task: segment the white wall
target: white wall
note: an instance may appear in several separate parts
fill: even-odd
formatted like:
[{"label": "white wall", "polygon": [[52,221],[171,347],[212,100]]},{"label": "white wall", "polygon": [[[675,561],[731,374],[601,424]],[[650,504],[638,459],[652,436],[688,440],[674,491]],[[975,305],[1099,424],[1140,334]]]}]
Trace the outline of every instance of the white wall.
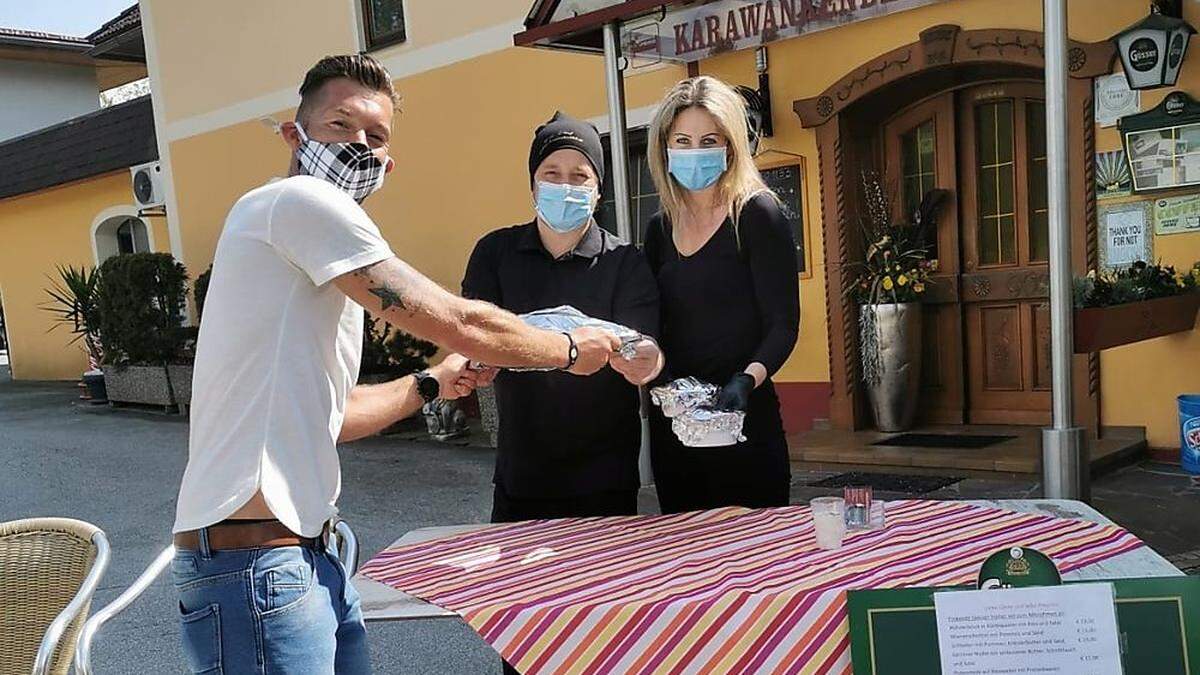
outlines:
[{"label": "white wall", "polygon": [[99,109],[98,87],[94,67],[0,59],[0,142]]}]

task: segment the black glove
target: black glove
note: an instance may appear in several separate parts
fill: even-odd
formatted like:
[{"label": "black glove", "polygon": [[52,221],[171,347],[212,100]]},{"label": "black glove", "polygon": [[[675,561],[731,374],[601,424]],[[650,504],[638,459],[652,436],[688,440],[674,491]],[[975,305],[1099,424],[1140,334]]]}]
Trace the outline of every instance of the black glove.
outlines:
[{"label": "black glove", "polygon": [[745,411],[749,404],[750,396],[755,387],[755,379],[747,373],[737,373],[720,392],[715,407],[720,410],[729,411]]}]

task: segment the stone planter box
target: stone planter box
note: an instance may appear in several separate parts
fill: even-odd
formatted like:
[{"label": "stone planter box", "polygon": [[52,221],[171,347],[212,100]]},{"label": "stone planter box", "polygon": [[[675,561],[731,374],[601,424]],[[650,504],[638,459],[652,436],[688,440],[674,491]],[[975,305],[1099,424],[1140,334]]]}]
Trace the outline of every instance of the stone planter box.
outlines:
[{"label": "stone planter box", "polygon": [[186,408],[190,407],[191,403],[193,365],[172,365],[167,367],[173,391],[176,398],[176,402],[180,407],[181,413],[186,412]]},{"label": "stone planter box", "polygon": [[1189,330],[1194,327],[1200,303],[1200,292],[1188,292],[1180,295],[1106,307],[1078,309],[1074,310],[1074,353],[1087,353]]},{"label": "stone planter box", "polygon": [[496,447],[498,430],[499,425],[494,386],[480,388],[476,390],[481,422],[484,430],[488,433],[491,447]]},{"label": "stone planter box", "polygon": [[108,399],[111,403],[139,404],[168,407],[176,405],[170,394],[166,371],[160,366],[105,366],[103,369]]}]

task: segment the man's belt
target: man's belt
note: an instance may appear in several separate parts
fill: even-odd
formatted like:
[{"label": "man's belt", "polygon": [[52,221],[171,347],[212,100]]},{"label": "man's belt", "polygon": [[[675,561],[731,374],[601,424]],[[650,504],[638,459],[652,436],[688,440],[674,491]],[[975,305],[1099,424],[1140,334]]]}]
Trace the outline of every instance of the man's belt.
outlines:
[{"label": "man's belt", "polygon": [[[318,547],[323,538],[300,537],[277,520],[253,521],[225,520],[207,528],[208,545],[211,550],[225,550],[259,548],[274,548],[292,546],[303,546]],[[174,534],[174,543],[176,548],[186,550],[200,550],[200,530],[193,530]]]}]

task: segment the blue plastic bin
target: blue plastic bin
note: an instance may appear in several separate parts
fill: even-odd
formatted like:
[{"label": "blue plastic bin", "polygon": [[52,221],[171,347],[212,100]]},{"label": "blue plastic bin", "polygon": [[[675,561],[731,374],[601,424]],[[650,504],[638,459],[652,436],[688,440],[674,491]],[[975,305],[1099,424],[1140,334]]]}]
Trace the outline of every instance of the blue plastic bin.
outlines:
[{"label": "blue plastic bin", "polygon": [[1184,470],[1193,474],[1200,474],[1200,394],[1185,394],[1177,397],[1179,414],[1181,439],[1181,465]]}]

